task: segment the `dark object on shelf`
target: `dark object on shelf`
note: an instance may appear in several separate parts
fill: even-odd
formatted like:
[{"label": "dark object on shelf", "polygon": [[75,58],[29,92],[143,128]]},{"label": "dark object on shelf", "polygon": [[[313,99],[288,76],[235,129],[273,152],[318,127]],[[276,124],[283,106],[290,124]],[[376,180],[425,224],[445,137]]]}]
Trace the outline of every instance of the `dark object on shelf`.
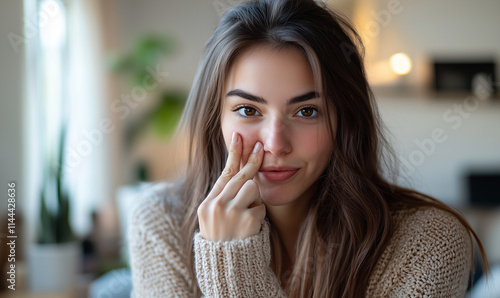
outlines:
[{"label": "dark object on shelf", "polygon": [[500,206],[500,172],[488,173],[470,173],[467,177],[468,183],[469,199],[469,203],[474,206],[495,207]]},{"label": "dark object on shelf", "polygon": [[433,86],[435,91],[440,92],[474,92],[474,85],[473,81],[479,76],[487,77],[492,89],[492,95],[497,92],[496,80],[495,61],[444,61],[435,60],[433,64],[434,76]]}]

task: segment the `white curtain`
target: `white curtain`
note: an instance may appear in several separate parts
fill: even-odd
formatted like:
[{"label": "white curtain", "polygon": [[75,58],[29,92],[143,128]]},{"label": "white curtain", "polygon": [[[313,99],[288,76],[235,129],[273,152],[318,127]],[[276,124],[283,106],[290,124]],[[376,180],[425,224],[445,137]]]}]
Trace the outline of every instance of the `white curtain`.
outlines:
[{"label": "white curtain", "polygon": [[[51,117],[57,118],[57,124],[61,115],[65,115],[68,121],[65,156],[63,167],[67,189],[71,197],[71,223],[77,236],[82,236],[88,233],[92,226],[91,213],[113,202],[113,192],[117,183],[112,170],[118,157],[112,157],[110,146],[117,143],[116,128],[108,115],[108,99],[110,94],[105,56],[107,40],[105,36],[111,29],[103,24],[103,9],[108,8],[107,14],[112,13],[113,2],[94,0],[60,0],[65,7],[65,14],[67,38],[67,52],[64,60],[66,64],[62,77],[56,80],[62,87],[62,103],[47,103],[43,90],[46,83],[41,65],[47,62],[42,52],[51,52],[50,49],[41,49],[37,42],[41,36],[36,35],[44,28],[30,28],[31,32],[25,32],[26,60],[25,72],[26,78],[26,94],[24,108],[24,180],[23,190],[26,203],[24,210],[27,218],[26,233],[28,241],[35,241],[39,222],[40,190],[43,180],[43,165],[46,154],[44,147],[55,146],[53,133],[47,133],[47,123],[51,123]],[[25,18],[35,24],[42,1],[38,0],[25,0]],[[47,29],[55,18],[49,15]]]},{"label": "white curtain", "polygon": [[72,0],[67,2],[68,14],[68,43],[69,73],[68,96],[67,100],[70,104],[68,137],[65,168],[72,197],[72,221],[76,234],[86,234],[90,229],[92,224],[90,214],[95,210],[112,200],[110,145],[110,139],[117,129],[108,116],[107,109],[107,102],[106,65],[105,61],[103,27],[101,16],[101,5],[99,0]]}]

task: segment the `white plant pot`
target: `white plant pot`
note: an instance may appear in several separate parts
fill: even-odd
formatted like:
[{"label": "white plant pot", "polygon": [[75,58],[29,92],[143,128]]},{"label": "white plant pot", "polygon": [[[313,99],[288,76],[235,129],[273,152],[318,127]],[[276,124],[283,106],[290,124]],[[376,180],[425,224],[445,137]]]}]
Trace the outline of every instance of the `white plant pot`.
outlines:
[{"label": "white plant pot", "polygon": [[32,244],[28,247],[27,260],[27,271],[29,288],[33,291],[38,292],[54,292],[74,289],[76,286],[76,280],[80,262],[80,246],[75,242],[60,244]]}]

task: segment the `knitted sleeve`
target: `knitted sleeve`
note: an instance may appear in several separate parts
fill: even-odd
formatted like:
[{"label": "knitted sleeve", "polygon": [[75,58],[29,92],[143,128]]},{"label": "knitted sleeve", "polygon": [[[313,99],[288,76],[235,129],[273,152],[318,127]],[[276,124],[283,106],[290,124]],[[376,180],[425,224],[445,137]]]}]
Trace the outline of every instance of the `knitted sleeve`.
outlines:
[{"label": "knitted sleeve", "polygon": [[260,233],[242,240],[238,240],[215,242],[206,240],[198,233],[195,234],[194,241],[196,272],[198,283],[202,292],[208,297],[286,297],[281,287],[278,279],[269,266],[271,256],[270,251],[269,228],[268,222],[264,221]]},{"label": "knitted sleeve", "polygon": [[165,199],[166,190],[165,185],[158,185],[149,190],[137,203],[130,217],[129,238],[130,259],[132,272],[133,290],[132,297],[194,297],[192,287],[194,282],[190,277],[187,264],[183,257],[178,221],[175,217],[171,207]]},{"label": "knitted sleeve", "polygon": [[468,231],[454,216],[445,211],[434,209],[421,209],[410,213],[404,212],[396,216],[399,222],[396,230],[388,246],[382,255],[372,273],[367,291],[366,297],[464,297],[468,283],[471,265],[472,249],[471,239]]}]

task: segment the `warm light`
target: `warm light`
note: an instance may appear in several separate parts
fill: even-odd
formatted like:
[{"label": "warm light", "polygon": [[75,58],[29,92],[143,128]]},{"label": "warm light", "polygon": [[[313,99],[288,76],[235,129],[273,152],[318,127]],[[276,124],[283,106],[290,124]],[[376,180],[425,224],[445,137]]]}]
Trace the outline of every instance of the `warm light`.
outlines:
[{"label": "warm light", "polygon": [[398,53],[393,55],[390,59],[390,63],[392,71],[400,75],[404,75],[410,72],[411,68],[412,67],[410,58],[407,55],[403,53]]}]

